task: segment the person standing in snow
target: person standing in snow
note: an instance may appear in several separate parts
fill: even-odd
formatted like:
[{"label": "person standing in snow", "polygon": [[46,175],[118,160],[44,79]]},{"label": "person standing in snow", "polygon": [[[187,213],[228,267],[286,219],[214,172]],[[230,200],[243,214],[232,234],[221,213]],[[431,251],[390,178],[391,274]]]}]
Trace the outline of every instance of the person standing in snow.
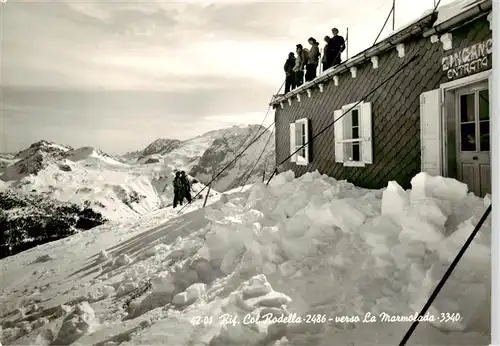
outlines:
[{"label": "person standing in snow", "polygon": [[286,75],[285,84],[285,94],[289,92],[293,89],[295,88],[294,66],[295,66],[296,61],[294,52],[290,52],[286,61],[284,65],[284,70]]},{"label": "person standing in snow", "polygon": [[185,171],[181,171],[180,174],[180,180],[182,184],[182,202],[185,197],[187,199],[188,203],[191,203],[192,200],[191,195],[191,184],[188,178],[185,173]]},{"label": "person standing in snow", "polygon": [[303,84],[304,78],[304,69],[307,63],[308,57],[308,50],[303,48],[302,44],[297,44],[296,46],[296,50],[297,56],[294,68],[293,69],[295,77],[295,83],[296,87],[300,86]]},{"label": "person standing in snow", "polygon": [[333,58],[335,57],[332,57],[330,52],[329,51],[329,45],[330,37],[328,36],[326,36],[324,37],[325,45],[323,49],[323,53],[322,62],[323,68],[322,70],[324,71],[331,67],[333,62]]},{"label": "person standing in snow", "polygon": [[335,66],[341,63],[341,54],[345,49],[346,48],[344,39],[342,36],[338,35],[339,32],[337,28],[333,28],[332,31],[332,35],[333,35],[329,42],[328,46],[329,48],[329,54],[331,55],[332,59],[332,65],[330,66]]},{"label": "person standing in snow", "polygon": [[311,37],[308,40],[309,44],[311,44],[311,47],[309,51],[307,63],[306,68],[306,73],[305,78],[306,82],[314,80],[316,77],[318,64],[319,64],[320,51],[319,50],[319,44],[316,40],[315,38]]},{"label": "person standing in snow", "polygon": [[177,171],[175,177],[173,181],[174,189],[174,195],[173,208],[176,208],[177,204],[183,205],[184,195],[184,187],[183,183],[181,179],[181,172]]}]

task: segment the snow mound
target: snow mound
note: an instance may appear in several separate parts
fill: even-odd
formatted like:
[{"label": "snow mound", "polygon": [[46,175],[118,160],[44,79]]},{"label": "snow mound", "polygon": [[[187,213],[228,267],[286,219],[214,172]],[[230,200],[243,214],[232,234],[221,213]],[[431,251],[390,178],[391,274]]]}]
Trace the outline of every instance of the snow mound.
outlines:
[{"label": "snow mound", "polygon": [[75,306],[72,312],[65,317],[60,330],[53,343],[57,345],[69,345],[85,334],[91,332],[93,327],[97,322],[95,318],[95,312],[89,304],[88,302],[82,302]]},{"label": "snow mound", "polygon": [[[396,344],[405,333],[484,212],[488,200],[476,197],[457,181],[419,174],[412,180],[412,190],[405,191],[394,181],[383,190],[370,190],[314,172],[295,178],[291,171],[276,176],[268,187],[258,182],[244,192],[225,193],[223,198],[207,207],[179,216],[171,210],[147,216],[129,223],[105,225],[3,260],[0,309],[7,312],[0,318],[3,327],[1,343],[33,344],[38,334],[48,344],[61,343],[111,345],[144,345],[163,344],[196,345],[383,345]],[[483,345],[489,343],[489,305],[491,224],[488,218],[413,336],[410,342],[421,345]],[[48,319],[45,327],[55,332],[35,330],[32,321]],[[30,264],[49,250],[55,259],[44,263]],[[59,311],[62,305],[72,307],[69,312]],[[89,304],[81,309],[76,313],[75,305]]]}]

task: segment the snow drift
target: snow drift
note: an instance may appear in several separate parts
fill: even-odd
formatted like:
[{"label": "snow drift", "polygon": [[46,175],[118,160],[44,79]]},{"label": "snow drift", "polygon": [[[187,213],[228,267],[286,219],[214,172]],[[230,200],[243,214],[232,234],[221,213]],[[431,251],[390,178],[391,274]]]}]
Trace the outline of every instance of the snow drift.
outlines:
[{"label": "snow drift", "polygon": [[[465,185],[450,179],[419,174],[412,181],[412,190],[406,191],[393,182],[384,190],[368,190],[313,172],[296,179],[291,171],[275,177],[269,186],[256,184],[245,192],[227,194],[208,207],[167,220],[157,215],[118,227],[102,226],[57,242],[2,260],[5,280],[1,281],[2,344],[50,344],[56,340],[76,344],[150,345],[154,344],[239,345],[385,345],[399,342],[420,309],[490,202],[467,193]],[[490,225],[487,221],[430,310],[426,321],[421,323],[410,340],[409,345],[484,345],[489,343],[487,289],[489,285]],[[49,250],[55,259],[27,266]],[[83,326],[76,332],[74,324]]]}]

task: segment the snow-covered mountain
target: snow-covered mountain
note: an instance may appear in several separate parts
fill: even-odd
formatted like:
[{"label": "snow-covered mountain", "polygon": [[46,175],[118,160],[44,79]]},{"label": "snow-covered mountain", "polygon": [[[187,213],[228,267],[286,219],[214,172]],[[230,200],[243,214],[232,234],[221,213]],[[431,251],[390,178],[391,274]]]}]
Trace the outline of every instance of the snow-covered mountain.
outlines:
[{"label": "snow-covered mountain", "polygon": [[176,139],[169,139],[159,138],[152,142],[143,150],[126,153],[122,158],[125,162],[130,162],[139,161],[146,164],[159,162],[159,159],[152,156],[157,155],[159,156],[167,154],[181,145],[181,141]]},{"label": "snow-covered mountain", "polygon": [[[148,165],[142,169],[150,170],[154,167],[161,167],[167,165],[174,169],[184,170],[199,181],[205,184],[209,183],[213,176],[217,174],[257,137],[262,134],[248,149],[235,164],[217,178],[212,187],[215,191],[223,192],[242,185],[245,181],[249,184],[262,180],[263,171],[269,172],[273,170],[275,138],[268,139],[271,133],[263,127],[258,125],[250,125],[248,126],[235,126],[223,129],[211,131],[185,141],[159,139],[147,146],[144,150],[126,154],[123,161],[133,165],[140,164]],[[255,163],[257,163],[252,173],[248,176]]]},{"label": "snow-covered mountain", "polygon": [[[383,190],[367,190],[314,172],[295,179],[291,171],[275,176],[268,187],[260,182],[243,192],[231,191],[210,200],[208,208],[198,209],[203,201],[197,201],[181,217],[168,208],[149,214],[138,220],[106,224],[1,260],[2,276],[0,283],[0,342],[4,345],[291,345],[393,345],[399,343],[437,284],[490,202],[467,193],[466,185],[450,179],[419,174],[412,181],[412,189],[406,192],[395,181]],[[490,341],[490,263],[491,225],[488,219],[409,341],[410,345],[488,345]]]},{"label": "snow-covered mountain", "polygon": [[[208,174],[213,174],[214,169],[221,169],[223,164],[232,160],[245,143],[250,141],[260,128],[256,126],[234,127],[213,131],[185,141],[162,139],[156,140],[143,150],[135,153],[135,159],[121,160],[113,157],[96,148],[88,146],[77,149],[44,140],[35,143],[16,154],[2,157],[3,168],[0,172],[0,191],[11,191],[16,194],[25,194],[28,199],[34,194],[41,194],[50,201],[65,202],[80,208],[87,208],[109,220],[118,221],[130,218],[135,219],[171,205],[173,197],[173,174],[176,169],[196,173],[193,186],[193,194],[197,195],[204,186],[199,180],[207,180]],[[248,152],[239,163],[232,168],[214,184],[210,194],[214,197],[219,194],[218,189],[223,191],[235,186],[245,178],[263,146],[263,142],[259,141]],[[37,212],[33,212],[32,218],[37,218]],[[268,158],[270,148],[263,157]],[[206,192],[196,197],[202,199]],[[259,174],[260,166],[258,166],[255,175]],[[30,223],[37,224],[37,220],[33,219]],[[9,227],[15,222],[10,220]],[[24,205],[20,201],[19,208]],[[55,204],[52,209],[58,209]]]},{"label": "snow-covered mountain", "polygon": [[[141,151],[136,153],[136,158],[126,163],[90,146],[77,149],[44,140],[33,144],[28,148],[3,161],[4,167],[0,173],[0,179],[4,181],[4,188],[12,188],[27,192],[45,193],[58,200],[81,205],[89,200],[92,208],[101,213],[108,219],[117,220],[127,217],[137,217],[159,209],[170,204],[173,197],[172,179],[174,170],[184,170],[201,183],[194,185],[195,193],[203,187],[202,183],[207,183],[213,175],[236,156],[263,128],[257,126],[235,127],[212,131],[185,141],[162,139],[156,140]],[[260,154],[269,135],[265,133],[245,154],[242,158],[213,184],[212,188],[215,193],[235,187],[243,182]],[[260,179],[265,165],[272,170],[271,160],[274,150],[274,143],[272,139],[248,182],[248,184]]]}]

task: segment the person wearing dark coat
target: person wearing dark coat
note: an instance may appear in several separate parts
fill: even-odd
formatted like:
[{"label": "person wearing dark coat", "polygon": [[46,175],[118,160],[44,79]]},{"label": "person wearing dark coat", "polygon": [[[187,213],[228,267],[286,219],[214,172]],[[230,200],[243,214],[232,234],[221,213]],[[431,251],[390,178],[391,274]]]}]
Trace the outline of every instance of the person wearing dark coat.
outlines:
[{"label": "person wearing dark coat", "polygon": [[178,204],[182,205],[183,203],[184,197],[183,184],[181,178],[181,172],[177,171],[179,172],[176,172],[175,177],[173,181],[174,189],[174,195],[173,208],[176,208]]},{"label": "person wearing dark coat", "polygon": [[330,52],[329,54],[329,49],[328,45],[330,40],[330,37],[329,36],[325,36],[324,41],[325,39],[325,45],[323,49],[322,66],[323,67],[322,70],[324,71],[331,67],[332,66],[333,58],[332,59]]},{"label": "person wearing dark coat", "polygon": [[185,171],[181,171],[180,174],[180,178],[182,185],[182,192],[183,194],[182,201],[184,197],[185,198],[187,199],[188,203],[190,203],[192,202],[191,191],[191,185],[188,178],[185,173]]},{"label": "person wearing dark coat", "polygon": [[295,82],[296,87],[301,86],[304,82],[304,69],[307,64],[308,58],[308,50],[304,48],[301,44],[297,44],[296,46],[296,50],[297,56],[295,65],[293,69],[294,72]]},{"label": "person wearing dark coat", "polygon": [[319,64],[320,53],[319,48],[319,43],[312,37],[311,36],[308,40],[309,44],[311,44],[311,47],[309,51],[307,64],[306,67],[305,81],[307,82],[315,79],[317,74],[317,68]]},{"label": "person wearing dark coat", "polygon": [[284,65],[284,70],[286,75],[285,84],[285,94],[289,92],[296,87],[296,82],[295,84],[296,79],[294,75],[294,71],[293,71],[296,61],[294,52],[290,52],[286,61]]},{"label": "person wearing dark coat", "polygon": [[344,39],[342,36],[338,35],[339,32],[337,28],[333,28],[332,31],[332,35],[333,35],[330,40],[328,45],[329,49],[329,53],[332,57],[332,65],[330,66],[335,66],[341,63],[341,54],[345,49],[346,48]]}]

